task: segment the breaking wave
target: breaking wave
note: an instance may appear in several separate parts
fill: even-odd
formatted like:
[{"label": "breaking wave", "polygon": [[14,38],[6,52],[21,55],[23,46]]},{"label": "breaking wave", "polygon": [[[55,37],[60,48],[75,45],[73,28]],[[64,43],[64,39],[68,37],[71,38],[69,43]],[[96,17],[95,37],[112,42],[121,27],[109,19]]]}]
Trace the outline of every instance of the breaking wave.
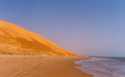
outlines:
[{"label": "breaking wave", "polygon": [[76,62],[76,64],[80,64],[80,67],[76,67],[78,68],[84,72],[86,72],[93,75],[95,77],[125,77],[125,58],[113,58],[99,57],[93,57],[92,59],[84,61],[81,60],[81,61]]}]

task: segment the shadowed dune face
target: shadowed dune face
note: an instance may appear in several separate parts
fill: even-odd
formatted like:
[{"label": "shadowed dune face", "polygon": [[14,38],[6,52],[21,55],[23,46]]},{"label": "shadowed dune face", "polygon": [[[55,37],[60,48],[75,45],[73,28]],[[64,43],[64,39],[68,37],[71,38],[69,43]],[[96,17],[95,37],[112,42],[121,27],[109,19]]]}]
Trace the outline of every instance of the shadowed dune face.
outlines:
[{"label": "shadowed dune face", "polygon": [[55,56],[53,55],[62,56],[76,56],[72,53],[67,51],[62,48],[59,47],[54,43],[44,38],[37,34],[24,29],[18,26],[17,25],[6,21],[0,20],[0,54],[19,54],[19,55],[21,54],[26,55],[24,54],[28,55],[26,54],[33,55],[48,55]]}]

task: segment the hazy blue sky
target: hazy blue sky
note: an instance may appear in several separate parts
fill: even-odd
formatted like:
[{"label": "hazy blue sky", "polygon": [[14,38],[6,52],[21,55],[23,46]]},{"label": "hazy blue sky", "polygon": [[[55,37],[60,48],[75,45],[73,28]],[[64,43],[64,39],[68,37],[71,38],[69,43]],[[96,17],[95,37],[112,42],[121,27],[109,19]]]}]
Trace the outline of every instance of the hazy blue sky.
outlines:
[{"label": "hazy blue sky", "polygon": [[47,38],[51,39],[52,40],[62,47],[72,50],[75,52],[85,54],[93,55],[114,56],[125,56],[125,0],[0,0],[0,19],[4,19],[21,25],[22,26],[31,30],[39,33]]}]

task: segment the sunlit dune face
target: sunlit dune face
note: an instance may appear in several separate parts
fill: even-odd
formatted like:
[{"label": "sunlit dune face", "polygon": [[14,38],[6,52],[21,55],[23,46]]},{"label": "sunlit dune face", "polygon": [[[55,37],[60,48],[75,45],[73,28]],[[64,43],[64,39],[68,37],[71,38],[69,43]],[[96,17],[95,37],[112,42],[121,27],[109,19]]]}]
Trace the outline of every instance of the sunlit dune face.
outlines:
[{"label": "sunlit dune face", "polygon": [[6,21],[0,20],[0,53],[3,54],[22,54],[43,55],[43,54],[46,55],[50,55],[65,56],[76,56],[72,53],[67,51],[62,48],[59,47],[54,43],[49,40],[48,40],[33,32],[31,32],[25,29],[20,27],[15,24],[10,23]]}]

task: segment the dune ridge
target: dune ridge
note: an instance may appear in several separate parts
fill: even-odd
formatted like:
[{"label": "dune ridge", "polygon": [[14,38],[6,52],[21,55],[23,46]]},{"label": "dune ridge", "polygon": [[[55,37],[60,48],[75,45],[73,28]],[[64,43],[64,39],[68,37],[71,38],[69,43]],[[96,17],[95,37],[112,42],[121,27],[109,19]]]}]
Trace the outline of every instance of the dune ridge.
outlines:
[{"label": "dune ridge", "polygon": [[25,55],[29,54],[27,55],[48,55],[55,56],[53,55],[62,56],[76,56],[75,54],[71,53],[71,52],[64,49],[58,46],[58,45],[47,39],[38,34],[25,29],[17,25],[4,20],[0,20],[0,54],[9,54],[13,55],[11,54],[21,55],[21,54]]}]

